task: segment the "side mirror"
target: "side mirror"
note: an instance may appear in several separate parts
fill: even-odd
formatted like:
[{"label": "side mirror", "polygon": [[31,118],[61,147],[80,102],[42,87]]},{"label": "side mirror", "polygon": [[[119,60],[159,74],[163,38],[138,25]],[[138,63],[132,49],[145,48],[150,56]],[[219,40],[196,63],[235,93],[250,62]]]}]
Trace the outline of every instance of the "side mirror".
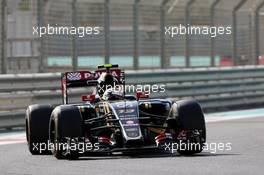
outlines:
[{"label": "side mirror", "polygon": [[83,102],[87,101],[94,102],[95,100],[95,95],[82,95],[82,101],[85,101]]},{"label": "side mirror", "polygon": [[147,94],[144,92],[136,92],[137,101],[138,100],[141,98],[149,98],[149,94]]}]

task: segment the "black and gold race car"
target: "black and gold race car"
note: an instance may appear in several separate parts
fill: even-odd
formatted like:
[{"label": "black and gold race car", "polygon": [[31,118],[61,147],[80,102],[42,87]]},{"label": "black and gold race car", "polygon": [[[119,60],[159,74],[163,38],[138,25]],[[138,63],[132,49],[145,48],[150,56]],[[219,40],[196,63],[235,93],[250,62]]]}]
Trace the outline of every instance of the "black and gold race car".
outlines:
[{"label": "black and gold race car", "polygon": [[[74,159],[84,155],[111,154],[115,152],[134,154],[139,154],[143,152],[151,151],[172,152],[176,151],[181,154],[188,155],[199,153],[203,150],[203,146],[206,141],[206,130],[203,111],[200,106],[196,101],[190,100],[173,101],[165,99],[149,99],[145,92],[136,92],[136,95],[132,95],[126,92],[125,75],[117,65],[106,64],[98,67],[96,71],[92,72],[88,71],[70,72],[62,73],[61,81],[63,104],[58,106],[46,105],[31,105],[27,108],[26,117],[26,131],[29,151],[33,154],[48,154],[52,153],[57,159]],[[70,89],[89,87],[94,89],[91,94],[82,95],[82,103],[69,103]]]}]

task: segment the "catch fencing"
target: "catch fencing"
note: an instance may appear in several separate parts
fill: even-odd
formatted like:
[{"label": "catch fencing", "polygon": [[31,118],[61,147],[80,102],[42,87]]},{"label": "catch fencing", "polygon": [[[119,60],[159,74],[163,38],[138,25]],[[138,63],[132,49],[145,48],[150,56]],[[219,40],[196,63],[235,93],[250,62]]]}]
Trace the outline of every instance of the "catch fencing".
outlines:
[{"label": "catch fencing", "polygon": [[[1,73],[26,73],[68,70],[75,70],[94,67],[99,64],[108,63],[117,63],[128,69],[133,69],[187,67],[205,67],[231,65],[253,65],[264,64],[263,14],[261,10],[264,4],[264,0],[146,0],[21,0],[1,0],[0,10],[1,36]],[[99,35],[82,37],[63,35],[46,35],[41,38],[33,34],[33,27],[42,27],[47,25],[56,26],[71,26],[75,27],[98,26],[101,30]],[[181,25],[199,27],[204,26],[212,27],[227,26],[232,27],[232,34],[219,35],[215,37],[200,34],[171,37],[166,34],[165,27]]]}]

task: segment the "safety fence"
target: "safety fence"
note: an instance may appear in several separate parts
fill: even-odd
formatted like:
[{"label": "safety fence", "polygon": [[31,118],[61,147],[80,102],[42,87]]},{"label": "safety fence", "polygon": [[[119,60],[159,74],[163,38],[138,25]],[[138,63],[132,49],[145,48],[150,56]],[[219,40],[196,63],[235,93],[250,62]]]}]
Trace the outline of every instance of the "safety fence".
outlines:
[{"label": "safety fence", "polygon": [[[77,70],[83,67],[93,67],[98,64],[109,63],[118,63],[124,67],[132,69],[190,67],[203,67],[231,65],[251,65],[264,64],[263,23],[263,16],[261,11],[264,4],[264,0],[146,0],[28,0],[1,0],[0,9],[0,19],[1,73],[10,73],[47,72],[52,68],[58,71],[59,67],[69,67],[73,70]],[[39,36],[34,33],[33,27],[47,27],[48,25],[54,27],[99,27],[101,32],[97,35],[92,35],[81,37],[64,34],[56,34]],[[220,34],[214,37],[202,34],[189,34],[172,37],[166,32],[166,28],[180,25],[198,27],[232,27],[231,34]]]}]

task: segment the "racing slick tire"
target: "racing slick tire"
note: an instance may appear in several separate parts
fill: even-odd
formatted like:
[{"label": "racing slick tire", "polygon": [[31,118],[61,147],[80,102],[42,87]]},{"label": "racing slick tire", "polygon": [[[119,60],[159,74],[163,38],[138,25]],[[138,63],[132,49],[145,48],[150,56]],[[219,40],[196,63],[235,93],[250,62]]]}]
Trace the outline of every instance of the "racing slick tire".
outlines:
[{"label": "racing slick tire", "polygon": [[[201,107],[198,102],[191,100],[181,100],[183,101],[178,101],[174,107],[176,106],[177,107],[178,117],[176,118],[178,126],[177,128],[178,136],[177,138],[180,144],[179,145],[178,153],[182,154],[183,155],[191,155],[196,153],[200,153],[203,149],[203,146],[206,140],[206,129],[204,115],[202,110]],[[186,147],[181,147],[184,146]]]},{"label": "racing slick tire", "polygon": [[27,107],[25,120],[26,122],[26,137],[28,145],[29,150],[33,156],[34,155],[48,154],[52,153],[47,149],[47,147],[49,136],[49,124],[50,116],[52,112],[53,108],[51,105],[41,105],[35,104],[37,105],[31,105]]},{"label": "racing slick tire", "polygon": [[80,142],[76,141],[71,140],[73,139],[78,139],[82,138],[84,134],[83,133],[83,120],[80,112],[78,108],[79,107],[68,105],[62,105],[55,108],[52,113],[51,116],[49,128],[49,136],[50,140],[53,145],[52,154],[58,159],[77,159],[79,156],[79,151],[78,149],[72,150],[68,148],[71,148],[71,143],[77,144]]}]

